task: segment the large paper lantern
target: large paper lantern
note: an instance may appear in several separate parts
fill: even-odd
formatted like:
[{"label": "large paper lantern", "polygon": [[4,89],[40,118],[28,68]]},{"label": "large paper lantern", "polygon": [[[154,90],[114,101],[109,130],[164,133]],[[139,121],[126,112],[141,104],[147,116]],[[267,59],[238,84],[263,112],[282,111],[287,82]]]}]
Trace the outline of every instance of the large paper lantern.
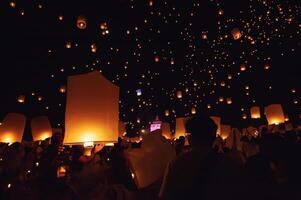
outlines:
[{"label": "large paper lantern", "polygon": [[7,143],[21,142],[22,140],[23,135],[25,127],[26,121],[26,117],[22,114],[14,113],[10,113],[6,115],[1,126],[0,127],[0,142]]},{"label": "large paper lantern", "polygon": [[119,110],[119,88],[106,79],[100,72],[93,72],[81,75],[77,75],[68,77],[65,122],[65,133],[64,144],[87,144],[92,142],[97,143],[109,143],[116,142],[118,138]]},{"label": "large paper lantern", "polygon": [[184,136],[184,138],[187,134],[186,133],[185,123],[186,125],[187,118],[176,118],[176,126],[175,137],[177,140],[180,136]]},{"label": "large paper lantern", "polygon": [[171,140],[173,139],[173,135],[170,128],[170,124],[165,122],[163,122],[161,127],[162,137],[163,135],[166,139]]},{"label": "large paper lantern", "polygon": [[142,145],[140,149],[131,149],[126,151],[125,153],[128,160],[132,176],[136,185],[138,189],[147,187],[159,180],[163,177],[166,168],[169,162],[174,158],[176,154],[174,149],[168,141],[163,137],[161,135],[158,130],[158,132],[144,136]]},{"label": "large paper lantern", "polygon": [[48,119],[49,118],[45,116],[41,116],[39,117],[33,118],[31,121],[31,129],[33,140],[36,141],[45,140],[46,138],[50,138],[52,135],[52,128],[50,123]]},{"label": "large paper lantern", "polygon": [[250,110],[251,116],[252,119],[257,119],[261,118],[260,107],[256,106],[252,107],[251,108]]},{"label": "large paper lantern", "polygon": [[268,121],[269,126],[270,125],[274,124],[277,125],[281,123],[284,123],[285,121],[284,113],[281,105],[279,104],[271,104],[273,105],[266,106],[265,109],[265,114]]},{"label": "large paper lantern", "polygon": [[210,118],[214,121],[218,128],[217,129],[217,134],[219,134],[220,136],[221,130],[221,118],[217,116],[211,116]]}]

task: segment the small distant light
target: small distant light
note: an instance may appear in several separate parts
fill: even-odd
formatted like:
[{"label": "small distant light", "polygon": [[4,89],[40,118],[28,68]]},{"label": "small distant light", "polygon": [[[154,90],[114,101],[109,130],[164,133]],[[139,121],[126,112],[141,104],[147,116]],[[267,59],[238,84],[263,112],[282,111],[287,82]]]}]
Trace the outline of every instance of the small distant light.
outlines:
[{"label": "small distant light", "polygon": [[11,188],[12,185],[9,183],[7,186],[7,188]]},{"label": "small distant light", "polygon": [[35,164],[37,168],[39,166],[39,162],[37,162]]},{"label": "small distant light", "polygon": [[28,169],[27,173],[31,173],[30,169],[29,171]]},{"label": "small distant light", "polygon": [[133,173],[131,173],[132,180],[133,179],[135,178],[135,174]]}]

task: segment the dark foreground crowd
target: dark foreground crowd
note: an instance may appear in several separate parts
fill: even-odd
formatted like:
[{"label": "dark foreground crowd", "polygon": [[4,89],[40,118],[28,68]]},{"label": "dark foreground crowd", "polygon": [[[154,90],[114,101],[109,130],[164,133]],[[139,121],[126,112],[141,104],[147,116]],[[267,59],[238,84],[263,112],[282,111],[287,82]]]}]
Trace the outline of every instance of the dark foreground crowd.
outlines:
[{"label": "dark foreground crowd", "polygon": [[[85,149],[81,146],[62,146],[62,134],[54,134],[52,138],[39,143],[26,143],[0,144],[0,199],[20,199],[24,200],[47,199],[63,200],[76,199],[131,200],[152,200],[161,199],[166,200],[203,199],[207,200],[240,199],[254,200],[279,199],[301,199],[301,136],[300,131],[291,131],[283,133],[270,133],[267,129],[263,129],[256,135],[240,135],[239,140],[234,136],[229,147],[222,139],[216,136],[217,126],[209,117],[199,116],[189,119],[186,125],[189,145],[185,146],[185,138],[181,137],[172,143],[177,155],[166,167],[165,174],[156,182],[143,189],[138,189],[133,178],[125,151],[130,148],[141,148],[139,143],[126,143],[120,138],[113,147],[106,147],[102,145],[96,145],[91,150],[91,155],[87,156]],[[153,158],[155,163],[157,158]]]}]

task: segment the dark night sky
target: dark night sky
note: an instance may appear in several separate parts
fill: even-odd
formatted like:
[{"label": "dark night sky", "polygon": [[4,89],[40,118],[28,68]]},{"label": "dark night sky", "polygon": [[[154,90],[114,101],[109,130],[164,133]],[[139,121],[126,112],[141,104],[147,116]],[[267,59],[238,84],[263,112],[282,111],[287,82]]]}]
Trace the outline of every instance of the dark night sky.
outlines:
[{"label": "dark night sky", "polygon": [[[168,118],[163,117],[165,110],[175,110],[176,116],[188,115],[193,106],[210,113],[222,116],[225,123],[239,124],[243,113],[249,114],[249,108],[254,105],[263,106],[274,103],[281,103],[285,111],[292,119],[296,119],[301,112],[300,61],[301,2],[297,0],[293,1],[255,0],[232,1],[204,0],[167,1],[152,0],[153,4],[145,0],[64,1],[61,0],[41,1],[17,0],[14,8],[10,6],[10,1],[0,1],[1,33],[1,79],[2,93],[0,115],[1,119],[8,112],[24,112],[29,118],[39,115],[47,115],[55,126],[59,123],[63,125],[65,106],[65,94],[59,92],[60,86],[65,85],[67,76],[100,69],[107,78],[121,87],[120,118],[124,121],[135,122],[138,117],[144,122],[152,120],[157,114],[165,120],[172,121],[173,115]],[[83,14],[87,20],[87,27],[84,31],[76,27],[76,19]],[[238,40],[234,40],[231,34],[232,28],[239,28],[243,36]],[[109,35],[102,35],[100,28],[101,22],[107,22]],[[24,105],[17,102],[18,95],[25,95],[26,99]],[[234,103],[219,102],[219,97],[231,98]],[[176,90],[183,91],[183,100],[176,99]],[[91,53],[90,44],[97,44],[97,53]],[[248,70],[241,72],[240,66],[244,62]],[[137,97],[135,89],[142,89],[142,96]],[[72,48],[66,49],[67,41],[72,43]],[[270,69],[264,70],[264,64],[270,64]],[[202,33],[206,33],[208,39],[202,39]],[[231,81],[227,78],[229,74],[233,75]],[[38,96],[43,97],[42,101],[38,101]],[[155,62],[155,57],[159,58],[159,62]],[[218,14],[222,9],[223,15]],[[62,14],[63,20],[58,19]],[[225,81],[225,86],[220,85]],[[26,13],[22,17],[21,12]],[[208,109],[208,103],[212,108]]]}]

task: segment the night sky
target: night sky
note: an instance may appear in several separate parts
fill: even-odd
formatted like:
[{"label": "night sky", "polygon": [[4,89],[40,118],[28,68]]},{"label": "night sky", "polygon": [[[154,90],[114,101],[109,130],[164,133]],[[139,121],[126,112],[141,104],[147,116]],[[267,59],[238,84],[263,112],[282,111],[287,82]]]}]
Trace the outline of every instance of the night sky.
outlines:
[{"label": "night sky", "polygon": [[[101,71],[106,77],[120,87],[120,119],[125,122],[132,122],[137,127],[141,127],[158,115],[162,120],[173,121],[174,117],[189,116],[192,108],[206,111],[213,115],[220,115],[224,123],[236,125],[241,124],[243,114],[249,115],[250,106],[263,106],[275,103],[280,103],[291,120],[298,120],[301,113],[300,55],[301,51],[301,0],[243,0],[239,1],[205,0],[160,1],[156,0],[123,0],[73,1],[51,0],[45,1],[17,0],[17,1],[0,1],[1,31],[0,43],[1,57],[1,99],[0,120],[9,112],[22,112],[29,118],[40,115],[47,115],[54,126],[63,126],[64,120],[66,93],[60,93],[60,87],[65,86],[68,75],[87,73],[94,70]],[[86,28],[82,29],[77,26],[78,16],[84,16],[86,20]],[[234,40],[233,30],[238,30],[242,37]],[[18,95],[25,95],[25,103],[18,103]],[[177,98],[177,91],[182,91],[182,98]],[[164,115],[167,109],[171,113],[168,117]],[[141,96],[137,96],[137,89],[141,89]],[[136,123],[139,118],[141,123]]]}]

